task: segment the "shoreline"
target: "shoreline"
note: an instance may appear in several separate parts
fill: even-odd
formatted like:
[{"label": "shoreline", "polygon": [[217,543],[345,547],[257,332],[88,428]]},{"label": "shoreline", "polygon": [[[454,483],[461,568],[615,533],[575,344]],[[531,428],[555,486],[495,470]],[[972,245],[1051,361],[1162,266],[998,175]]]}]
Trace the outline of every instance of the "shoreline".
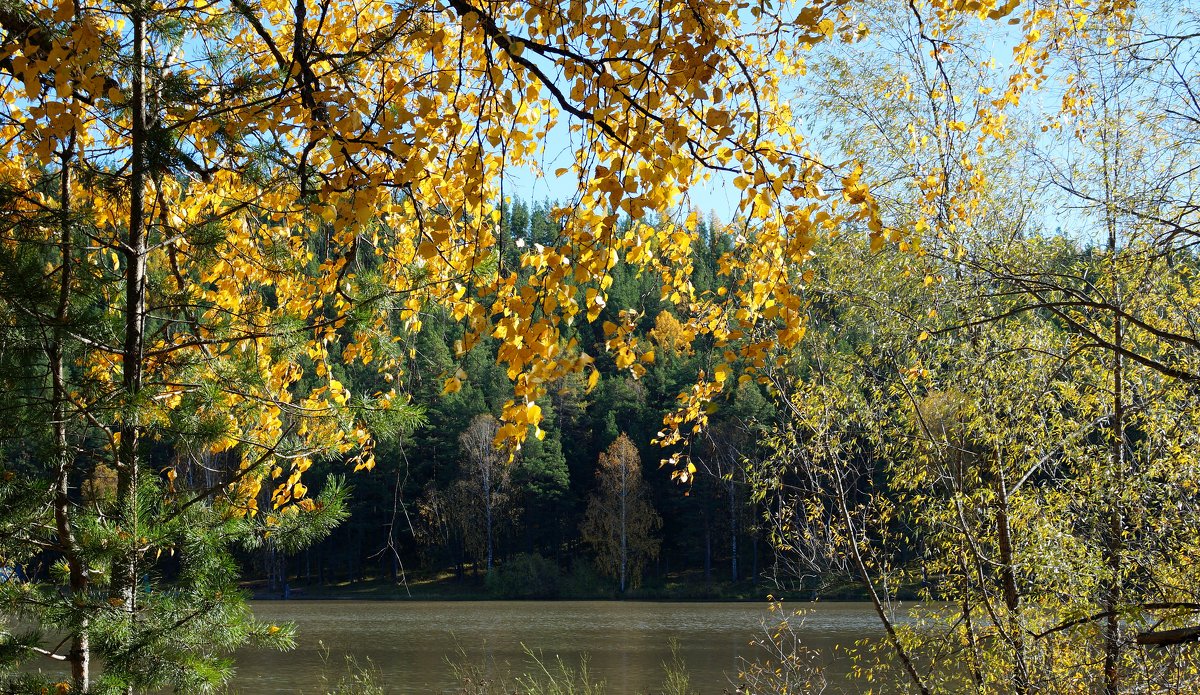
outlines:
[{"label": "shoreline", "polygon": [[[670,582],[631,589],[624,596],[613,590],[599,589],[588,591],[553,590],[524,592],[519,595],[505,594],[489,589],[481,577],[467,580],[415,580],[407,583],[378,580],[330,585],[291,585],[286,592],[278,588],[269,589],[260,582],[243,584],[242,588],[253,601],[374,601],[507,602],[529,601],[562,602],[580,601],[613,602],[716,603],[766,603],[773,600],[789,603],[834,602],[868,602],[870,596],[859,587],[851,584],[828,586],[821,590],[801,589],[783,589],[763,584],[697,584]],[[916,591],[903,591],[898,598],[905,600],[919,600]]]}]

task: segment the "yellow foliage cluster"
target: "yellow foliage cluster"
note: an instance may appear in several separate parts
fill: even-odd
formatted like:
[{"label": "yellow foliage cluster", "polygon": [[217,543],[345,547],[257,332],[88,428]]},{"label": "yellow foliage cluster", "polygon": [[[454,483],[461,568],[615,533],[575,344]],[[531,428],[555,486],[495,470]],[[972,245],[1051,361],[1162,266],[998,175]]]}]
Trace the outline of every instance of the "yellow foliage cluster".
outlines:
[{"label": "yellow foliage cluster", "polygon": [[[372,466],[370,435],[354,411],[367,399],[404,402],[401,393],[353,394],[335,378],[330,345],[343,363],[371,365],[392,379],[403,365],[374,335],[420,331],[424,308],[441,305],[467,326],[462,351],[487,334],[500,341],[499,358],[515,386],[498,436],[518,446],[531,426],[537,434],[546,387],[594,361],[562,335],[574,322],[598,320],[618,261],[658,275],[678,323],[655,334],[676,352],[701,335],[755,370],[803,337],[805,297],[794,268],[805,263],[817,236],[849,224],[867,226],[876,246],[899,233],[885,229],[861,166],[822,164],[807,148],[786,100],[783,79],[803,71],[805,55],[823,42],[855,40],[868,32],[856,2],[841,0],[775,8],[733,0],[676,0],[652,6],[630,0],[567,0],[556,2],[441,0],[424,6],[360,0],[321,4],[278,0],[231,0],[210,5],[152,3],[140,11],[125,3],[35,0],[0,13],[5,35],[0,51],[0,174],[14,218],[62,208],[86,223],[88,240],[72,260],[116,281],[133,260],[145,260],[152,286],[144,358],[145,392],[120,398],[150,404],[138,423],[146,427],[189,402],[197,417],[223,426],[211,451],[238,450],[243,466],[281,471],[272,498],[278,506],[305,497],[299,475],[315,456],[350,455],[358,468]],[[563,231],[556,245],[534,247],[521,257],[522,277],[494,264],[500,187],[506,167],[537,169],[548,132],[562,123],[571,135],[578,187],[571,205],[553,211]],[[722,290],[701,296],[690,281],[695,216],[650,227],[637,221],[685,205],[691,189],[717,175],[733,181],[742,233],[721,262]],[[1067,10],[1030,5],[1017,17],[1025,36],[1018,49],[1019,74],[997,107],[1038,83],[1052,30],[1083,26],[1088,15],[1120,16],[1119,4],[1080,1]],[[917,2],[934,33],[947,34],[970,17],[997,19],[1015,14],[1023,2]],[[122,347],[90,344],[83,367],[106,388],[75,396],[83,411],[120,392]],[[671,443],[688,424],[703,424],[706,403],[724,387],[725,365],[685,393],[662,438]],[[129,28],[136,11],[147,26],[145,124],[134,124]],[[655,353],[637,348],[626,325],[612,325],[607,343],[620,366],[639,376]],[[123,243],[134,200],[143,204],[150,232],[144,252]],[[149,151],[144,190],[128,190],[126,166],[138,146]],[[5,238],[6,245],[47,243],[56,230],[33,225]],[[57,197],[39,184],[46,170],[77,171]],[[242,477],[237,494],[251,511],[264,475]],[[104,301],[120,312],[125,283],[113,282]],[[445,381],[447,392],[462,386],[458,373]]]}]

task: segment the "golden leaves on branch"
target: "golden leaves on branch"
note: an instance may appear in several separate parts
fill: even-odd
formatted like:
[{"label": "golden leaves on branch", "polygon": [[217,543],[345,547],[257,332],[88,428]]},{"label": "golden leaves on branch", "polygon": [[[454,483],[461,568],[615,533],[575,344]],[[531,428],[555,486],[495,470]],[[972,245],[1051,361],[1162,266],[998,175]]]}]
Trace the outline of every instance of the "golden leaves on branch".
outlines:
[{"label": "golden leaves on branch", "polygon": [[[132,196],[141,196],[153,220],[147,266],[168,315],[147,346],[149,382],[228,385],[196,407],[202,418],[236,414],[210,449],[262,450],[287,438],[301,462],[317,456],[356,456],[352,465],[369,468],[372,440],[354,410],[364,400],[341,385],[338,361],[374,366],[391,380],[403,373],[378,333],[406,340],[422,328],[422,312],[436,306],[464,324],[463,353],[485,335],[495,339],[515,395],[503,408],[502,437],[516,446],[539,426],[546,387],[573,372],[589,371],[589,389],[599,379],[590,356],[567,336],[577,321],[605,321],[614,268],[621,262],[661,278],[662,298],[673,310],[654,336],[662,352],[680,353],[702,336],[733,356],[681,396],[661,440],[677,444],[730,379],[729,363],[740,360],[749,374],[803,338],[806,302],[802,272],[816,237],[854,224],[869,228],[873,247],[891,239],[861,164],[826,166],[808,149],[787,99],[787,80],[806,71],[805,56],[822,44],[866,36],[855,1],[835,0],[774,9],[737,2],[670,2],[655,8],[625,0],[479,4],[447,0],[416,10],[377,0],[347,0],[308,14],[304,2],[230,2],[226,27],[197,12],[172,18],[173,32],[152,32],[151,127],[156,138],[146,191],[124,188],[132,134],[123,5],[34,2],[28,8],[46,30],[7,33],[1,48],[0,180],[20,190],[12,213],[32,216],[54,206],[40,181],[67,154],[106,185],[74,178],[70,194],[92,235],[81,257],[115,277],[127,266],[122,242]],[[572,135],[569,170],[580,178],[573,201],[553,211],[557,237],[528,247],[515,270],[498,259],[500,184],[506,168],[538,168],[547,134],[562,125]],[[716,231],[734,242],[721,259],[715,291],[701,294],[691,282],[696,215],[673,216],[697,185],[721,176],[736,189],[737,224]],[[1053,29],[1084,26],[1079,12],[1121,14],[1120,4],[1076,10],[1024,9],[1017,64],[1026,66],[995,109],[1038,83]],[[636,341],[630,313],[605,327],[605,343],[620,368],[640,377],[656,354]],[[928,2],[941,32],[967,16],[1000,19],[1018,11],[1015,1]],[[114,354],[97,350],[84,361],[90,378],[117,384]],[[164,388],[153,403],[166,415],[184,407],[188,394]],[[288,471],[275,503],[304,498],[305,487]],[[446,393],[460,388],[466,375],[458,369],[443,382]],[[258,489],[249,475],[241,482],[247,506]],[[965,137],[966,121],[955,119],[949,129]],[[999,137],[1001,115],[984,126]]]}]

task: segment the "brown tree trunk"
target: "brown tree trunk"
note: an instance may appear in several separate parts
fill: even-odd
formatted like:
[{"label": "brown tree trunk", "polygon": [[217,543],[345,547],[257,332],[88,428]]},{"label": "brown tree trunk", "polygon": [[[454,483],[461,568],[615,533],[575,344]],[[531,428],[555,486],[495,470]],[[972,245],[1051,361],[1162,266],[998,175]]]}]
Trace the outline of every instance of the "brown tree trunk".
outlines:
[{"label": "brown tree trunk", "polygon": [[731,582],[737,582],[739,578],[738,563],[738,532],[736,498],[736,488],[735,484],[731,478],[727,485],[730,526],[731,562]]},{"label": "brown tree trunk", "polygon": [[1015,571],[1015,559],[1011,536],[1011,528],[1009,520],[1009,503],[1007,487],[998,455],[996,461],[997,514],[996,518],[1001,581],[1007,616],[1009,638],[1014,654],[1014,694],[1023,695],[1030,691],[1029,671],[1025,653],[1025,641],[1020,622],[1020,596],[1017,585]]},{"label": "brown tree trunk", "polygon": [[[146,297],[146,266],[147,246],[144,203],[146,172],[145,22],[144,10],[135,4],[131,12],[133,58],[131,112],[132,125],[129,229],[124,252],[126,262],[124,319],[125,327],[122,366],[122,386],[128,410],[122,419],[116,460],[117,482],[116,523],[128,538],[124,551],[115,559],[112,574],[111,598],[123,607],[130,622],[134,622],[136,606],[137,563],[139,550],[139,523],[136,499],[139,482],[139,443],[141,428],[135,404],[142,386],[144,362],[143,350]],[[133,693],[131,685],[125,691]]]},{"label": "brown tree trunk", "polygon": [[[55,486],[54,510],[57,538],[68,567],[70,597],[77,609],[85,602],[89,580],[87,568],[75,536],[71,514],[73,509],[70,497],[70,480],[75,469],[73,456],[69,448],[67,432],[67,393],[63,349],[69,312],[72,279],[71,214],[71,160],[74,141],[73,135],[64,146],[60,184],[60,287],[52,341],[47,351],[52,381],[51,414],[57,468]],[[82,693],[90,690],[90,652],[88,619],[85,614],[80,620],[67,659],[70,664],[73,688]]]},{"label": "brown tree trunk", "polygon": [[1114,409],[1111,456],[1112,468],[1108,496],[1110,505],[1106,544],[1106,559],[1110,576],[1104,608],[1108,614],[1104,628],[1104,686],[1106,695],[1115,695],[1119,692],[1120,682],[1119,663],[1121,644],[1119,606],[1121,598],[1121,573],[1123,542],[1123,518],[1120,499],[1120,485],[1124,472],[1124,436],[1123,357],[1120,352],[1122,345],[1122,327],[1119,314],[1114,316],[1114,336],[1115,348],[1113,357],[1114,387]]},{"label": "brown tree trunk", "polygon": [[1113,203],[1117,182],[1111,165],[1106,130],[1102,130],[1103,146],[1103,169],[1105,192],[1105,219],[1107,226],[1113,312],[1113,346],[1112,357],[1113,379],[1113,410],[1110,457],[1111,463],[1106,489],[1109,516],[1105,542],[1105,558],[1110,577],[1106,591],[1104,609],[1108,613],[1103,632],[1104,654],[1104,691],[1106,695],[1117,695],[1120,688],[1119,662],[1121,647],[1119,608],[1121,597],[1121,574],[1123,546],[1123,517],[1121,501],[1121,491],[1125,467],[1124,452],[1125,422],[1124,389],[1123,328],[1120,315],[1121,291],[1117,275],[1118,230]]}]

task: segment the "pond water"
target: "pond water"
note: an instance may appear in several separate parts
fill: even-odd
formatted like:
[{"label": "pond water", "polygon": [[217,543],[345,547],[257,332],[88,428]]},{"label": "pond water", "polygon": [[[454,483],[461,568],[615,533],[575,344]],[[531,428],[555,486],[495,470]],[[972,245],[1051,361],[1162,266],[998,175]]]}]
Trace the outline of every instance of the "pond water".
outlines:
[{"label": "pond water", "polygon": [[[292,601],[254,603],[255,616],[264,621],[293,621],[299,628],[299,648],[287,653],[250,648],[238,654],[238,673],[230,688],[233,693],[318,693],[345,674],[345,656],[352,653],[364,667],[368,662],[392,693],[454,693],[458,683],[449,662],[472,665],[490,674],[522,674],[536,667],[524,652],[524,646],[542,655],[545,663],[552,666],[557,656],[574,668],[585,653],[592,679],[605,681],[605,692],[615,695],[660,692],[664,676],[663,664],[671,659],[670,642],[676,639],[694,690],[701,695],[733,692],[740,657],[764,656],[748,643],[763,633],[763,622],[774,624],[779,614],[769,614],[764,603],[550,602],[434,602]],[[804,642],[828,657],[836,646],[883,634],[869,603],[824,603],[788,605],[807,611],[799,631]],[[831,662],[829,676],[835,683],[843,678],[847,665]]]}]

